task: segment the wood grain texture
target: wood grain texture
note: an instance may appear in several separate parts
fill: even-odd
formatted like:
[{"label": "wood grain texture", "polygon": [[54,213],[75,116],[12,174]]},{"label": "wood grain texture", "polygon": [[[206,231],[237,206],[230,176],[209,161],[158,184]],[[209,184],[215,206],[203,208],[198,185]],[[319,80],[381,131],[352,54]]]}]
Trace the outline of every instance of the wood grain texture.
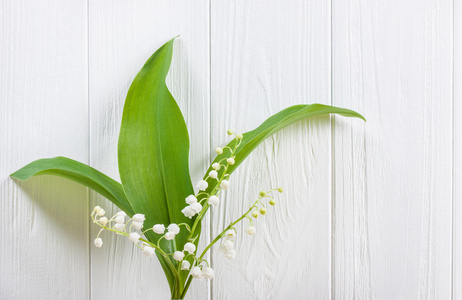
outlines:
[{"label": "wood grain texture", "polygon": [[8,1],[2,1],[0,8],[0,204],[0,299],[86,299],[89,293],[88,276],[89,272],[88,233],[88,200],[86,188],[63,179],[45,176],[34,178],[24,183],[14,182],[8,175],[35,159],[63,155],[86,163],[88,158],[87,97],[87,68],[86,43],[87,39],[86,16],[86,1]]},{"label": "wood grain texture", "polygon": [[[117,142],[125,96],[131,82],[146,60],[158,47],[175,36],[182,34],[175,42],[172,66],[167,80],[167,84],[183,112],[190,133],[190,166],[193,182],[199,181],[208,165],[209,143],[209,5],[208,1],[105,1],[90,1],[90,70],[91,162],[92,166],[119,180],[117,164]],[[91,252],[92,259],[91,270],[92,299],[169,299],[168,285],[162,270],[156,258],[147,258],[127,240],[107,232],[102,235],[105,245],[101,249],[92,247]],[[207,299],[209,295],[209,281],[198,281],[193,283],[189,293],[189,299]],[[110,202],[92,193],[92,204],[111,208]],[[208,237],[208,223],[206,223],[203,238],[205,242]],[[92,226],[91,238],[95,239],[97,228]],[[109,208],[110,213],[116,212]]]},{"label": "wood grain texture", "polygon": [[[330,215],[331,211],[330,150],[330,117],[321,118],[300,122],[275,135],[262,144],[231,177],[231,188],[223,194],[220,206],[213,210],[212,232],[214,236],[223,228],[238,217],[257,199],[259,191],[282,186],[286,192],[276,196],[278,204],[268,209],[268,215],[256,221],[257,234],[252,238],[243,232],[248,225],[247,219],[237,226],[236,250],[237,254],[235,261],[227,261],[216,247],[212,254],[216,277],[212,283],[213,299],[330,299]],[[211,79],[211,113],[212,132],[211,147],[225,145],[229,139],[225,130],[232,129],[242,133],[253,129],[271,115],[288,106],[300,103],[330,103],[330,1],[213,1],[211,12]]]},{"label": "wood grain texture", "polygon": [[333,1],[333,105],[347,106],[364,114],[369,121],[365,123],[335,118],[334,137],[334,188],[335,210],[333,276],[334,299],[451,299],[451,291],[452,141],[452,1],[355,1]]}]

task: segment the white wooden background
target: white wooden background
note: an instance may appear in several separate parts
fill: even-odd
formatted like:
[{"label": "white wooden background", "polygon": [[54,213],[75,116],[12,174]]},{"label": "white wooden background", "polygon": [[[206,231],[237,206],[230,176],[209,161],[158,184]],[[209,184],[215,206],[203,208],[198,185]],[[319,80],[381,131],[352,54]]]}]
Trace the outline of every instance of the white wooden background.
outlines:
[{"label": "white wooden background", "polygon": [[20,185],[7,175],[35,159],[62,155],[87,163],[118,180],[116,146],[124,99],[131,81],[151,53],[173,36],[182,35],[175,43],[174,60],[168,83],[184,114],[191,138],[191,172],[194,182],[200,178],[213,156],[213,148],[227,142],[226,129],[248,132],[277,111],[297,103],[322,103],[355,109],[368,118],[368,123],[339,117],[320,117],[297,123],[264,142],[233,176],[231,189],[204,227],[207,240],[244,210],[261,189],[283,186],[285,191],[265,218],[258,218],[256,237],[249,237],[239,228],[236,261],[229,262],[213,250],[210,259],[217,275],[213,281],[195,281],[187,299],[462,299],[462,123],[458,117],[462,112],[462,4],[454,0],[169,0],[2,0],[0,12],[0,299],[169,299],[168,286],[157,260],[146,258],[124,239],[105,234],[102,249],[91,246],[97,230],[87,216],[94,204],[112,208],[107,200],[68,180],[42,176]]}]

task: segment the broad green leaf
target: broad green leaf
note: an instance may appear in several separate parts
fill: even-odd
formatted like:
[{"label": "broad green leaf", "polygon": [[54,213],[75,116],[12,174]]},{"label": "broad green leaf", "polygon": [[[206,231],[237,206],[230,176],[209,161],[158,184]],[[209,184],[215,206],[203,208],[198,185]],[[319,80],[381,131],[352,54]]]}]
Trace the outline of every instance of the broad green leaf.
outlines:
[{"label": "broad green leaf", "polygon": [[[235,164],[230,166],[229,167],[226,173],[231,174],[260,143],[268,137],[283,128],[299,120],[314,116],[333,113],[347,117],[355,117],[365,120],[363,116],[356,112],[351,110],[320,104],[313,104],[309,105],[297,105],[289,107],[270,117],[257,128],[247,133],[243,134],[243,139],[236,151],[235,156]],[[225,150],[223,154],[217,156],[213,162],[213,163],[218,162],[224,158],[229,156],[229,151]],[[217,184],[217,181],[208,179],[209,185],[207,192],[211,192]],[[227,146],[234,148],[236,140],[232,140]],[[213,169],[210,167],[206,174]]]},{"label": "broad green leaf", "polygon": [[88,187],[101,194],[129,215],[133,215],[133,211],[127,199],[120,183],[119,183],[102,173],[91,167],[71,159],[63,157],[57,157],[53,158],[36,160],[10,175],[13,178],[23,181],[37,175],[53,175],[63,177],[72,180]]},{"label": "broad green leaf", "polygon": [[[156,51],[147,61],[130,86],[124,108],[118,146],[118,159],[120,176],[124,190],[135,212],[146,214],[145,229],[157,224],[184,223],[192,224],[192,220],[185,217],[180,211],[186,206],[185,198],[194,193],[189,174],[189,139],[186,125],[179,107],[166,86],[165,81],[171,63],[174,39],[172,39]],[[181,244],[185,242],[187,233],[182,233],[175,238],[177,243]],[[155,243],[160,236],[150,233],[146,237]],[[167,248],[173,243],[164,243]]]}]

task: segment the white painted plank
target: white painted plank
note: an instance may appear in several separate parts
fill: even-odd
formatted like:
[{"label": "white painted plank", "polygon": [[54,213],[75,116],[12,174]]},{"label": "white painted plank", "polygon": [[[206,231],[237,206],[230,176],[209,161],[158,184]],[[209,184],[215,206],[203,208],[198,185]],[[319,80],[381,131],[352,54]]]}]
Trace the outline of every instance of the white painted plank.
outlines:
[{"label": "white painted plank", "polygon": [[335,217],[333,250],[334,294],[335,299],[451,299],[451,228],[452,204],[451,193],[452,169],[452,1],[374,1],[333,1],[333,104],[359,110],[369,121],[365,123],[336,117],[334,131],[334,181]]},{"label": "white painted plank", "polygon": [[462,114],[462,6],[460,2],[454,1],[454,72],[453,127],[453,161],[453,242],[453,263],[452,268],[453,272],[452,283],[452,291],[454,300],[462,299],[462,153],[462,123],[460,117]]},{"label": "white painted plank", "polygon": [[87,55],[86,1],[8,1],[2,1],[0,8],[0,210],[0,299],[86,299],[89,293],[88,276],[89,272],[88,235],[88,200],[86,188],[64,179],[45,176],[34,178],[25,183],[18,183],[9,178],[9,174],[35,159],[63,155],[87,163],[88,144],[87,111]]},{"label": "white painted plank", "polygon": [[[225,192],[220,206],[213,210],[212,227],[214,235],[242,214],[257,197],[259,191],[281,186],[286,190],[281,196],[277,196],[278,204],[270,208],[267,216],[259,218],[256,223],[257,233],[254,237],[247,236],[243,229],[249,225],[247,220],[237,227],[238,233],[236,244],[237,255],[235,261],[227,261],[217,249],[213,253],[213,264],[216,276],[212,283],[213,299],[330,299],[330,228],[331,198],[330,161],[331,137],[329,116],[298,123],[275,135],[257,149],[231,178],[231,189]],[[232,129],[241,133],[252,130],[271,115],[288,106],[301,103],[330,103],[330,1],[301,1],[213,1],[211,13],[212,27],[211,43],[212,49],[211,58],[212,148],[227,143],[226,129]]]},{"label": "white painted plank", "polygon": [[[182,35],[175,42],[175,52],[168,80],[168,84],[184,115],[189,129],[191,149],[190,166],[193,182],[198,181],[208,165],[209,143],[209,22],[208,15],[209,5],[208,1],[123,1],[103,1],[90,1],[90,87],[91,117],[91,165],[119,181],[117,162],[117,142],[124,100],[130,84],[136,74],[150,55],[165,42],[177,35]],[[92,278],[92,299],[145,299],[154,297],[158,299],[169,299],[168,283],[156,258],[149,259],[130,243],[121,237],[116,238],[109,233],[103,233],[105,245],[100,249],[92,247]],[[207,299],[209,286],[207,281],[193,283],[188,294],[189,299]],[[112,207],[109,202],[98,196],[92,194],[92,203]],[[97,233],[97,227],[92,227],[92,239]],[[203,237],[208,238],[207,230]]]}]

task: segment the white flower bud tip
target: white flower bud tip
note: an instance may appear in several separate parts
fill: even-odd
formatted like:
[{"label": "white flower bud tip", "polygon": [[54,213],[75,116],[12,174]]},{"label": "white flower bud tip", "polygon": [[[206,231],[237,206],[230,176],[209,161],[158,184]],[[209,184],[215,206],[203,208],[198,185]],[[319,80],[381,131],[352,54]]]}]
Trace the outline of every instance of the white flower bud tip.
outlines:
[{"label": "white flower bud tip", "polygon": [[250,235],[254,235],[256,232],[256,228],[252,226],[250,226],[246,228],[245,231],[246,233]]},{"label": "white flower bud tip", "polygon": [[191,265],[189,261],[185,260],[182,261],[181,270],[189,270]]},{"label": "white flower bud tip", "polygon": [[196,278],[201,278],[202,276],[202,271],[200,267],[196,266],[194,267],[192,267],[191,270],[190,275]]},{"label": "white flower bud tip", "polygon": [[175,234],[171,232],[167,232],[165,235],[165,239],[168,240],[173,240],[175,238]]},{"label": "white flower bud tip", "polygon": [[213,163],[212,166],[213,169],[218,171],[220,169],[221,165],[218,163]]},{"label": "white flower bud tip", "polygon": [[185,251],[191,254],[194,253],[195,249],[196,251],[196,247],[193,243],[187,242],[189,243],[186,243],[184,247],[184,251]]},{"label": "white flower bud tip", "polygon": [[207,181],[203,180],[201,180],[197,183],[196,187],[200,190],[205,191],[207,189],[208,185]]},{"label": "white flower bud tip", "polygon": [[133,222],[132,224],[133,228],[134,228],[138,230],[142,229],[143,225],[143,223],[137,222]]},{"label": "white flower bud tip", "polygon": [[116,216],[126,217],[126,213],[123,211],[121,211],[117,213]]},{"label": "white flower bud tip", "polygon": [[184,258],[185,254],[183,252],[179,251],[175,251],[173,254],[173,258],[178,261],[182,261]]},{"label": "white flower bud tip", "polygon": [[196,213],[191,207],[192,206],[188,206],[184,208],[181,212],[187,217],[191,219]]},{"label": "white flower bud tip", "polygon": [[191,196],[188,196],[185,200],[187,204],[192,204],[197,202],[197,198],[193,195],[189,195]]},{"label": "white flower bud tip", "polygon": [[221,189],[225,190],[228,189],[230,184],[229,185],[229,181],[225,180],[224,179],[221,183],[221,186],[220,184]]},{"label": "white flower bud tip", "polygon": [[97,216],[101,217],[105,215],[105,210],[104,209],[101,209],[97,212]]},{"label": "white flower bud tip", "polygon": [[169,233],[172,233],[176,235],[177,234],[180,232],[180,229],[178,225],[174,223],[170,224],[167,228]]},{"label": "white flower bud tip", "polygon": [[213,170],[209,172],[209,177],[215,179],[217,179],[218,175],[218,172],[214,170]]},{"label": "white flower bud tip", "polygon": [[235,259],[236,253],[237,252],[233,249],[229,249],[231,250],[226,251],[225,256],[225,258],[227,258],[231,260]]},{"label": "white flower bud tip", "polygon": [[133,233],[130,233],[129,238],[130,241],[134,243],[137,243],[139,241],[140,237],[141,236],[137,233],[135,232],[131,232]]},{"label": "white flower bud tip", "polygon": [[99,248],[102,247],[103,243],[102,239],[100,238],[96,238],[94,241],[95,246]]},{"label": "white flower bud tip", "polygon": [[202,208],[202,205],[199,203],[194,203],[190,205],[191,209],[196,213],[197,213],[201,212]]},{"label": "white flower bud tip", "polygon": [[214,273],[213,269],[209,267],[205,267],[202,271],[202,274],[204,278],[209,279],[213,279],[214,275]]},{"label": "white flower bud tip", "polygon": [[144,246],[143,250],[143,254],[149,257],[152,257],[154,255],[155,251],[155,249],[149,246]]},{"label": "white flower bud tip", "polygon": [[124,223],[124,217],[122,216],[118,216],[114,219],[115,221],[115,222],[120,224]]},{"label": "white flower bud tip", "polygon": [[208,202],[210,205],[217,206],[219,203],[219,198],[216,196],[215,195],[211,196],[208,200]]},{"label": "white flower bud tip", "polygon": [[113,229],[117,230],[118,231],[124,231],[125,227],[125,224],[120,224],[118,223],[113,225]]},{"label": "white flower bud tip", "polygon": [[234,165],[235,163],[235,162],[234,158],[228,158],[227,161],[229,165]]},{"label": "white flower bud tip", "polygon": [[108,220],[106,217],[102,217],[97,221],[103,226],[105,226],[107,224]]},{"label": "white flower bud tip", "polygon": [[143,223],[145,220],[145,215],[143,214],[135,214],[133,217],[133,222],[138,222]]},{"label": "white flower bud tip", "polygon": [[223,149],[221,147],[217,147],[215,150],[215,152],[219,155],[223,153]]},{"label": "white flower bud tip", "polygon": [[163,224],[157,224],[153,226],[153,231],[158,234],[163,234],[165,231],[165,225]]},{"label": "white flower bud tip", "polygon": [[230,240],[226,240],[223,244],[224,248],[227,250],[233,249],[234,245],[232,241]]},{"label": "white flower bud tip", "polygon": [[235,231],[231,229],[227,231],[226,230],[225,237],[228,240],[232,240],[230,241],[234,240],[234,239],[236,235]]}]

